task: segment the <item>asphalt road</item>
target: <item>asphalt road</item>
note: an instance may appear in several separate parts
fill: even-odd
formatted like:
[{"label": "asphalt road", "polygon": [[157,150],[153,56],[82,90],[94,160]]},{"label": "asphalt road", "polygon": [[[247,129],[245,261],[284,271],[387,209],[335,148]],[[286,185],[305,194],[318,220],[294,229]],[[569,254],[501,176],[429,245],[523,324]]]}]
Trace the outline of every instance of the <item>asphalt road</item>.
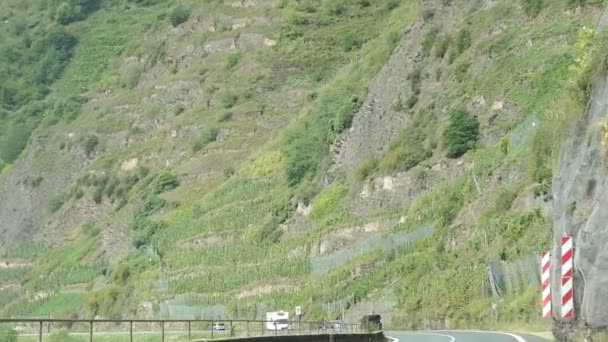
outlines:
[{"label": "asphalt road", "polygon": [[521,334],[517,334],[497,332],[461,331],[432,331],[422,332],[385,332],[385,336],[392,338],[396,342],[547,342],[547,341],[539,337]]}]

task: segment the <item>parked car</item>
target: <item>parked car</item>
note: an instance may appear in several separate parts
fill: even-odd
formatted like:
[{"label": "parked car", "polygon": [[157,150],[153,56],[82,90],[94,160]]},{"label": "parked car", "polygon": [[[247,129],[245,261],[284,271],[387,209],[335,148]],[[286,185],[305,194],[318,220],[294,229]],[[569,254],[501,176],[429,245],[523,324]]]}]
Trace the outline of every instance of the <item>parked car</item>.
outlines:
[{"label": "parked car", "polygon": [[329,322],[331,326],[334,330],[340,331],[344,328],[345,322],[341,320],[337,320]]},{"label": "parked car", "polygon": [[361,320],[362,325],[369,330],[382,330],[381,316],[378,314],[372,314],[374,313],[363,316]]}]

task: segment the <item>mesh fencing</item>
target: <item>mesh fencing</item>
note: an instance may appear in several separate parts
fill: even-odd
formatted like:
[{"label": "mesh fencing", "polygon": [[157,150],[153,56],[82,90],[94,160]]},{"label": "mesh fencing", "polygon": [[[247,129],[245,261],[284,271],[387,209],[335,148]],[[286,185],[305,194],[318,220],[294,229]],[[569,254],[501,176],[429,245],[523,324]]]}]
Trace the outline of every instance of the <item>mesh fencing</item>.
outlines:
[{"label": "mesh fencing", "polygon": [[509,294],[518,294],[522,292],[526,289],[532,286],[540,286],[540,276],[539,272],[540,264],[537,256],[532,256],[527,258],[511,262],[500,261],[490,262],[488,269],[488,288],[484,287],[484,292],[500,297]]},{"label": "mesh fencing", "polygon": [[368,252],[375,250],[389,251],[403,249],[412,243],[429,236],[433,234],[434,230],[434,226],[428,225],[412,232],[400,232],[383,235],[373,235],[362,239],[358,241],[353,245],[333,253],[311,259],[312,274],[322,274],[347,263]]}]

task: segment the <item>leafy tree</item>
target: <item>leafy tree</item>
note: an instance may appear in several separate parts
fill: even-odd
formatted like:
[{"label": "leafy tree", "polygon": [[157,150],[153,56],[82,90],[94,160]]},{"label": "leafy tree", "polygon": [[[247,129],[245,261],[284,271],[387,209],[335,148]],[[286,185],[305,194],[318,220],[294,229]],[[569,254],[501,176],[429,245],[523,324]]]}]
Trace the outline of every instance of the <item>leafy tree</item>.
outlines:
[{"label": "leafy tree", "polygon": [[479,137],[479,122],[477,118],[464,109],[457,109],[450,112],[449,124],[444,133],[444,139],[447,150],[447,156],[451,158],[457,158],[461,156],[469,150],[475,147],[475,145]]}]

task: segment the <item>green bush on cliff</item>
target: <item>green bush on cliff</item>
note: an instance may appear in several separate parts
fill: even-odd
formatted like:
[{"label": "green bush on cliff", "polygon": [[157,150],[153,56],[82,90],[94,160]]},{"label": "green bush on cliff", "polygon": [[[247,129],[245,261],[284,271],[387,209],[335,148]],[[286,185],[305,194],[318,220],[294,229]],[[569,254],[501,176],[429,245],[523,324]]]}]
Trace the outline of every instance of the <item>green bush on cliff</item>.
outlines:
[{"label": "green bush on cliff", "polygon": [[451,110],[449,117],[449,124],[444,133],[444,140],[447,151],[447,156],[451,158],[457,158],[461,156],[469,150],[475,147],[479,137],[479,122],[477,118],[464,109]]}]

